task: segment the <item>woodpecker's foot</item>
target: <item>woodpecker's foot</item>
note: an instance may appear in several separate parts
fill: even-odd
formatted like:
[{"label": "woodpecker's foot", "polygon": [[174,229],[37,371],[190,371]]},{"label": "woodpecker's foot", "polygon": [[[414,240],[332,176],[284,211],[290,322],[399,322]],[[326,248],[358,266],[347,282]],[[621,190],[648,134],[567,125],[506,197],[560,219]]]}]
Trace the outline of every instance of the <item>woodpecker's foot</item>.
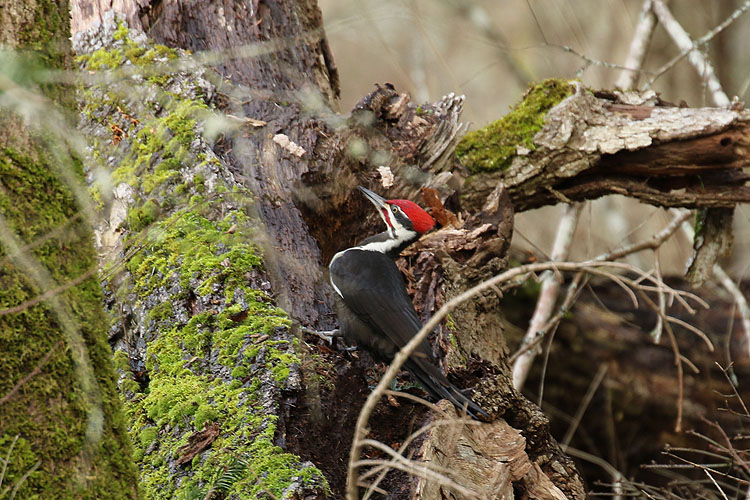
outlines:
[{"label": "woodpecker's foot", "polygon": [[343,335],[340,329],[338,329],[323,331],[314,330],[306,327],[301,327],[302,332],[314,335],[328,342],[332,347],[336,338],[341,338]]}]

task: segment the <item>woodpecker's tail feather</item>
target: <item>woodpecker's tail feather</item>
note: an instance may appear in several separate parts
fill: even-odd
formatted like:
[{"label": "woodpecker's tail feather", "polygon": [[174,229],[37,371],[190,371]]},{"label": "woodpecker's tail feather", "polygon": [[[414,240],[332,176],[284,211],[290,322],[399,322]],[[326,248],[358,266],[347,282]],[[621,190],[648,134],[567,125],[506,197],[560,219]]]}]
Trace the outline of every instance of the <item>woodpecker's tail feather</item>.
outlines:
[{"label": "woodpecker's tail feather", "polygon": [[489,420],[490,416],[482,408],[461,392],[458,388],[451,384],[439,369],[430,363],[421,362],[410,358],[406,362],[404,366],[411,373],[427,392],[437,399],[447,399],[461,412],[465,411],[467,415],[476,420],[485,421]]}]

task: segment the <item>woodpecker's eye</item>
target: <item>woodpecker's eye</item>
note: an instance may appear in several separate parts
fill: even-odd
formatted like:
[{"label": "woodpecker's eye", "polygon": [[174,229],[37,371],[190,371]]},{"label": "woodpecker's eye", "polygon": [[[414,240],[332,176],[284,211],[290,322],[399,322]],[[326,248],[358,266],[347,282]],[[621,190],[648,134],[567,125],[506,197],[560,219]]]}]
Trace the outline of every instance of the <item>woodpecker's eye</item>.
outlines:
[{"label": "woodpecker's eye", "polygon": [[400,210],[398,206],[393,205],[392,207],[391,205],[391,209],[394,214],[398,213]]}]

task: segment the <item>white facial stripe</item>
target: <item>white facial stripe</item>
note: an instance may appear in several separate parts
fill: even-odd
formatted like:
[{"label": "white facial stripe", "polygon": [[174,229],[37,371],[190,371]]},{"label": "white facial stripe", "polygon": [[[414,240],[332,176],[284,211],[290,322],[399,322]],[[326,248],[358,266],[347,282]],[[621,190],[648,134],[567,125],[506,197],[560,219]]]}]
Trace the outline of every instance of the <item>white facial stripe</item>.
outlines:
[{"label": "white facial stripe", "polygon": [[386,253],[402,245],[406,241],[414,237],[416,233],[412,231],[408,231],[401,227],[401,231],[395,233],[391,231],[393,237],[384,241],[372,242],[353,248],[356,249]]},{"label": "white facial stripe", "polygon": [[402,209],[396,205],[390,205],[389,208],[390,208],[388,216],[392,223],[389,227],[390,233],[392,238],[398,238],[400,243],[404,241],[404,237],[399,237],[397,236],[404,232],[411,234],[413,232],[407,229],[403,224],[401,224],[396,216],[396,213],[400,213],[405,216]]}]

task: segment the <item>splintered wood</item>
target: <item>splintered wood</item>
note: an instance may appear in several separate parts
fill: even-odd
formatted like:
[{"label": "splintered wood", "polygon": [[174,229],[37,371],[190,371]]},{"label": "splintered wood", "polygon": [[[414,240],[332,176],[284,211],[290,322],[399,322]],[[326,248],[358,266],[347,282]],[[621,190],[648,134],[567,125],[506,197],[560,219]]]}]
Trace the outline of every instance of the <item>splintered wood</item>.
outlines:
[{"label": "splintered wood", "polygon": [[444,411],[448,419],[435,421],[422,447],[422,457],[431,469],[444,471],[444,476],[469,491],[474,492],[474,496],[451,487],[448,482],[432,477],[419,479],[413,498],[427,500],[444,499],[448,500],[477,499],[514,499],[514,483],[520,483],[521,488],[525,488],[529,498],[563,500],[565,496],[542,471],[537,464],[531,462],[525,451],[526,439],[502,419],[489,423],[464,422],[450,418],[459,419],[452,407],[444,401],[437,405]]}]

